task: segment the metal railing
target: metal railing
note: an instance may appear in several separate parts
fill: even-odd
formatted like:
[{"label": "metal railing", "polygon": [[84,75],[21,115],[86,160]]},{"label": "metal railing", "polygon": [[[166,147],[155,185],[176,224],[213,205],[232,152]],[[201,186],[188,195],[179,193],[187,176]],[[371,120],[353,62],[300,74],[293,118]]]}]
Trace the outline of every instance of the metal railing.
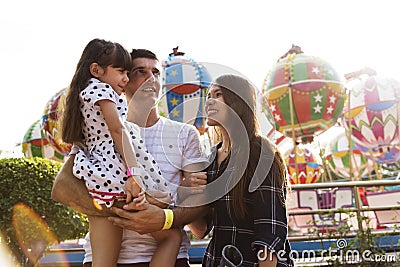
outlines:
[{"label": "metal railing", "polygon": [[[358,229],[363,230],[362,219],[362,212],[367,211],[399,210],[400,210],[400,205],[384,205],[377,207],[363,207],[358,188],[363,187],[374,187],[393,186],[400,185],[400,179],[395,179],[393,180],[384,180],[362,181],[331,182],[307,184],[297,184],[291,185],[291,190],[307,190],[311,189],[315,190],[319,189],[352,188],[355,207],[341,208],[314,209],[312,210],[288,210],[288,215],[315,215],[350,212],[355,212],[357,217]],[[320,235],[315,235],[293,236],[289,235],[289,241],[301,241],[318,240],[326,238],[332,238],[329,235],[325,237]],[[386,235],[398,235],[400,232],[392,231],[379,231],[380,234],[384,233]],[[354,237],[356,233],[344,233],[344,237]]]}]

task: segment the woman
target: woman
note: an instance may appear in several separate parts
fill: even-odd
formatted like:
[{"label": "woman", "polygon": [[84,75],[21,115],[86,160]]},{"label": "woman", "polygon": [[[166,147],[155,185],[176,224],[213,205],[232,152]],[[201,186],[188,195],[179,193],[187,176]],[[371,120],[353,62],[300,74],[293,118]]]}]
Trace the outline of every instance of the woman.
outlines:
[{"label": "woman", "polygon": [[[235,245],[243,255],[243,266],[273,266],[293,266],[293,261],[289,257],[290,247],[287,237],[287,220],[285,202],[287,184],[285,167],[279,151],[266,139],[259,135],[258,122],[256,116],[256,105],[255,88],[244,78],[234,75],[222,75],[216,79],[210,88],[205,108],[208,117],[207,124],[214,127],[220,142],[212,149],[211,158],[211,164],[207,170],[207,199],[212,201],[210,205],[212,220],[208,220],[208,230],[213,226],[213,234],[203,260],[203,266],[216,266],[220,265],[222,249],[227,245]],[[204,223],[198,221],[191,225],[192,232],[201,237],[206,234]],[[219,197],[215,197],[215,189],[219,187]],[[222,179],[223,189],[219,186]]]}]

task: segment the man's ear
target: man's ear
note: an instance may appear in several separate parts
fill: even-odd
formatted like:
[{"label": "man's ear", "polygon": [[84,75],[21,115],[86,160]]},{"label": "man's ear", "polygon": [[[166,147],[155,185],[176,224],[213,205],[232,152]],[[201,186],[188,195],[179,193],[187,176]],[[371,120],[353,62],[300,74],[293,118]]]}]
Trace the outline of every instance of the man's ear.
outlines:
[{"label": "man's ear", "polygon": [[97,64],[99,63],[92,63],[90,66],[90,71],[91,75],[92,75],[97,78],[101,76],[104,72],[103,68],[102,67]]}]

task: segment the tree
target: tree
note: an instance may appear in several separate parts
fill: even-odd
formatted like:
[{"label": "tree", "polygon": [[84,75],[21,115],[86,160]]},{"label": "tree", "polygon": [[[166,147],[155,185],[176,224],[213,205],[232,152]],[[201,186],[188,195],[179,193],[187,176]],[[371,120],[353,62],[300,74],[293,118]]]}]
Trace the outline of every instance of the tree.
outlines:
[{"label": "tree", "polygon": [[41,158],[5,158],[0,160],[0,230],[4,240],[0,240],[0,242],[5,242],[17,259],[22,259],[24,255],[31,256],[30,261],[34,263],[38,260],[48,245],[55,242],[82,237],[88,232],[88,224],[86,216],[77,212],[72,209],[54,201],[51,198],[51,191],[54,179],[62,164],[52,160]]}]

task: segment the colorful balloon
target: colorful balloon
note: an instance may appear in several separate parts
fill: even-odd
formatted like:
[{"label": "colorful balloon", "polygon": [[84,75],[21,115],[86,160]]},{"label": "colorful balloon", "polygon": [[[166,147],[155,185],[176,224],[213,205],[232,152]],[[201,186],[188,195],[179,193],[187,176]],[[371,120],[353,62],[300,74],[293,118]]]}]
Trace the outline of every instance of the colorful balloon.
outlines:
[{"label": "colorful balloon", "polygon": [[285,136],[281,133],[278,131],[274,129],[272,129],[266,136],[271,142],[275,144],[283,155],[287,155],[293,148],[293,140],[290,138]]},{"label": "colorful balloon", "polygon": [[393,145],[391,146],[384,146],[374,150],[370,149],[369,149],[358,144],[356,144],[356,146],[365,156],[367,158],[371,160],[373,159],[377,164],[395,164],[399,162],[400,160],[400,146]]},{"label": "colorful balloon", "polygon": [[[350,152],[349,139],[345,132],[344,128],[342,128],[338,135],[333,138],[331,142],[327,145],[325,153],[325,157],[328,161],[328,165],[332,172],[338,176],[344,178],[349,178],[354,175],[360,178],[364,176],[369,174],[373,169],[373,162],[364,156],[360,150],[356,146],[351,139],[351,146],[352,150]],[[350,161],[351,163],[351,173],[350,170]]]},{"label": "colorful balloon", "polygon": [[40,120],[38,120],[32,124],[24,135],[22,145],[22,151],[27,158],[34,157],[40,157],[47,158],[58,161],[63,162],[64,160],[64,156],[58,153],[54,149],[49,143],[45,137],[43,132],[41,128],[41,124]]},{"label": "colorful balloon", "polygon": [[257,90],[256,94],[257,102],[257,117],[258,121],[259,121],[261,134],[264,136],[270,137],[270,135],[275,135],[276,130],[274,120],[270,111],[269,108],[268,104],[261,91]]},{"label": "colorful balloon", "polygon": [[344,84],[338,74],[331,65],[319,58],[295,53],[288,53],[285,57],[281,58],[272,68],[265,80],[263,87],[263,92],[266,99],[275,122],[276,128],[286,136],[290,137],[302,142],[312,142],[314,136],[323,132],[332,126],[337,120],[342,113],[346,96]]},{"label": "colorful balloon", "polygon": [[303,184],[314,183],[318,181],[320,177],[321,171],[321,166],[318,162],[316,157],[312,154],[310,150],[305,147],[301,146],[296,146],[296,154],[294,147],[291,151],[285,158],[285,160],[290,180],[291,184]]},{"label": "colorful balloon", "polygon": [[351,131],[352,139],[359,145],[371,151],[374,157],[376,157],[384,152],[389,150],[393,145],[399,145],[399,117],[400,83],[392,79],[381,78],[376,76],[362,77],[352,88],[350,92],[349,103],[349,107],[346,107],[342,119],[342,123],[348,131]]},{"label": "colorful balloon", "polygon": [[204,108],[206,97],[206,92],[212,80],[211,76],[207,70],[203,65],[184,55],[184,53],[177,53],[175,54],[171,54],[163,63],[163,80],[162,95],[159,104],[160,115],[161,115],[176,121],[188,123],[194,125],[202,135],[206,130],[206,126],[204,112]]},{"label": "colorful balloon", "polygon": [[49,143],[52,145],[56,152],[60,153],[62,155],[68,155],[71,149],[71,145],[65,143],[61,140],[59,120],[62,112],[62,107],[61,102],[65,101],[66,93],[66,89],[64,88],[55,94],[47,103],[45,107],[44,114],[42,117],[42,128],[45,136]]}]

